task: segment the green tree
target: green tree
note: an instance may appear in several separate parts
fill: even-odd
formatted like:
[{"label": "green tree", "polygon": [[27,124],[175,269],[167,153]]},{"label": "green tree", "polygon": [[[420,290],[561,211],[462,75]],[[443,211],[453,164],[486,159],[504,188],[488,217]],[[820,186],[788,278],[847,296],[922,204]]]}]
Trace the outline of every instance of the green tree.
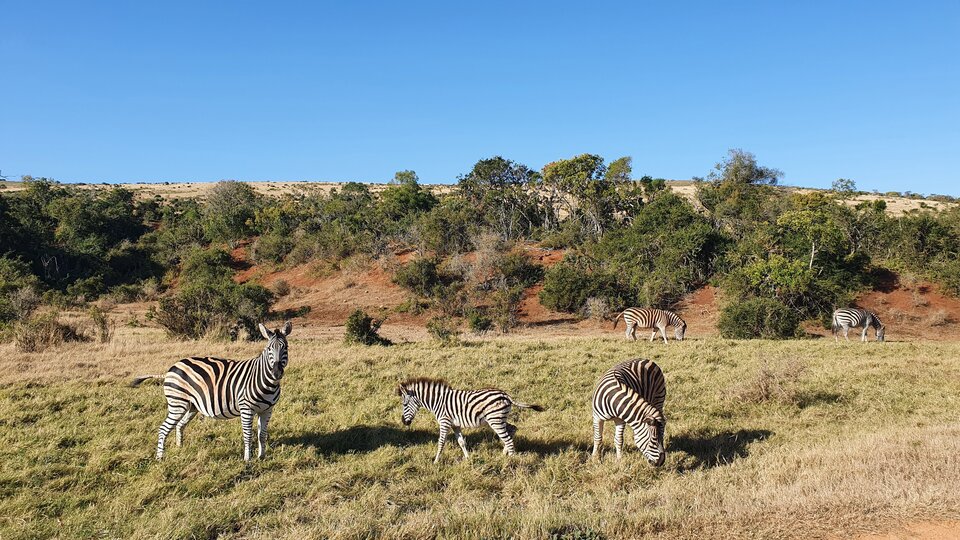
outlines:
[{"label": "green tree", "polygon": [[204,231],[211,240],[221,242],[231,242],[250,237],[254,231],[254,222],[257,211],[261,203],[261,198],[249,184],[236,181],[220,181],[211,191],[203,207]]}]

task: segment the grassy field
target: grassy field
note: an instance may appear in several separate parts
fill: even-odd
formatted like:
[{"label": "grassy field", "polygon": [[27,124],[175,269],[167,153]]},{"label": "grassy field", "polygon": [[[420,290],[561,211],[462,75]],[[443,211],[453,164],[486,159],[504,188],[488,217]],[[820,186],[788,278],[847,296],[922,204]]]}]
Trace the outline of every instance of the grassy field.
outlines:
[{"label": "grassy field", "polygon": [[[160,373],[181,355],[214,354],[243,358],[257,354],[258,345],[167,341],[157,330],[123,328],[111,344],[72,344],[46,353],[23,354],[4,344],[0,352],[0,538],[96,537],[347,538],[541,538],[545,537],[784,538],[841,537],[913,521],[960,517],[960,343],[840,343],[831,341],[741,342],[712,339],[669,344],[627,343],[614,338],[500,339],[471,342],[450,349],[423,342],[384,348],[346,347],[332,341],[293,335],[283,396],[271,423],[272,446],[265,461],[243,464],[239,421],[197,420],[187,429],[185,447],[176,448],[171,437],[164,462],[153,461],[156,430],[166,411],[159,386],[125,387],[132,374]],[[591,422],[589,400],[595,378],[612,364],[631,357],[655,358],[667,375],[667,462],[660,470],[650,467],[634,447],[617,463],[612,453],[612,427],[606,434],[606,452],[599,463],[590,459]],[[497,385],[521,400],[548,406],[543,413],[525,411],[517,417],[519,455],[507,458],[490,430],[467,430],[472,459],[464,461],[452,440],[439,466],[432,463],[437,434],[433,417],[421,411],[410,429],[401,427],[399,398],[392,393],[399,376],[441,376],[460,387]]]}]

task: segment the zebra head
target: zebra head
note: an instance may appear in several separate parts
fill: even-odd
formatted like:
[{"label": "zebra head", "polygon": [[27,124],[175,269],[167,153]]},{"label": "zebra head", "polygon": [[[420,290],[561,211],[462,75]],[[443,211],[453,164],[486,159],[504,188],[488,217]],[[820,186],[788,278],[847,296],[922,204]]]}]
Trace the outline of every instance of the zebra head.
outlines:
[{"label": "zebra head", "polygon": [[268,330],[261,322],[258,326],[260,331],[264,338],[268,340],[262,355],[267,360],[267,364],[271,376],[275,381],[281,379],[288,362],[288,354],[287,337],[292,330],[292,323],[288,320],[282,328],[272,331]]},{"label": "zebra head", "polygon": [[880,342],[881,342],[885,341],[885,327],[882,323],[878,323],[876,330],[876,340]]},{"label": "zebra head", "polygon": [[412,422],[415,415],[421,406],[420,400],[415,392],[407,388],[407,386],[402,382],[398,384],[397,393],[402,399],[402,421],[405,426],[409,426]]},{"label": "zebra head", "polygon": [[666,453],[664,445],[665,429],[666,419],[661,416],[649,416],[642,421],[647,430],[640,429],[641,433],[635,433],[638,445],[646,458],[650,464],[658,467],[663,465]]},{"label": "zebra head", "polygon": [[678,341],[682,341],[684,339],[685,331],[687,326],[686,323],[682,323],[682,324],[675,326],[675,337]]}]

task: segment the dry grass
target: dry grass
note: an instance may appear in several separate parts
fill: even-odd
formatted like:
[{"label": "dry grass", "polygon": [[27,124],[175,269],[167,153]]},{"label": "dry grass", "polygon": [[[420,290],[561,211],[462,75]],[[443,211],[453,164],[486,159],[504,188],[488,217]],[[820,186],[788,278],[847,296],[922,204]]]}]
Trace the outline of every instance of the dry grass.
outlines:
[{"label": "dry grass", "polygon": [[[840,537],[920,519],[960,517],[960,428],[955,415],[960,395],[960,344],[789,342],[693,340],[669,344],[628,343],[617,339],[511,338],[467,342],[454,349],[426,342],[364,349],[294,332],[283,396],[271,423],[273,446],[265,461],[243,465],[238,423],[198,419],[187,431],[185,448],[171,447],[162,463],[152,461],[156,430],[165,412],[159,387],[125,388],[133,374],[160,373],[179,357],[195,353],[244,358],[259,352],[256,343],[170,342],[156,329],[120,327],[111,343],[67,344],[53,351],[25,354],[0,345],[0,525],[0,538],[88,537],[361,538],[507,537],[542,538],[556,532],[613,538],[793,538]],[[611,455],[612,431],[606,434],[607,452],[599,463],[589,459],[591,428],[588,400],[596,377],[611,364],[632,357],[653,357],[667,374],[667,464],[654,470],[633,449],[618,464]],[[517,420],[519,456],[505,458],[489,429],[466,432],[473,456],[463,462],[454,444],[449,445],[439,466],[431,464],[437,431],[432,418],[421,413],[409,430],[402,427],[398,400],[392,392],[397,377],[440,375],[459,387],[497,385],[521,400],[548,405],[545,413],[522,412]],[[735,394],[766,370],[793,393],[793,399],[741,400]]]}]

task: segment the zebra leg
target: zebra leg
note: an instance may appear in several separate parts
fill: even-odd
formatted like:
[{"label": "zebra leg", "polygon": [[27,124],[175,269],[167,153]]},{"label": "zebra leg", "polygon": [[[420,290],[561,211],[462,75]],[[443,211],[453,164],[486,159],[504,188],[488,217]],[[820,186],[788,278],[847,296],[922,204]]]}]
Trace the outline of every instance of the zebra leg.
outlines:
[{"label": "zebra leg", "polygon": [[661,333],[662,337],[665,344],[668,344],[668,341],[665,330],[666,330],[666,326],[662,326],[658,328]]},{"label": "zebra leg", "polygon": [[631,338],[635,341],[636,340],[635,333],[635,329],[630,324],[626,324],[625,331],[625,340],[630,340]]},{"label": "zebra leg", "polygon": [[509,455],[513,455],[515,452],[514,442],[510,432],[507,427],[508,425],[504,418],[490,419],[488,417],[487,422],[504,445],[503,453]]},{"label": "zebra leg", "polygon": [[186,413],[188,406],[179,401],[168,401],[168,412],[166,417],[159,429],[157,446],[156,451],[156,459],[161,460],[164,454],[165,440],[169,433],[177,424],[182,416]]},{"label": "zebra leg", "polygon": [[252,410],[246,409],[241,409],[241,425],[243,434],[244,454],[244,460],[248,462],[250,461],[251,453],[253,414]]},{"label": "zebra leg", "polygon": [[267,449],[268,439],[268,424],[272,415],[272,407],[262,412],[258,415],[258,458],[261,459],[265,458],[265,453]]},{"label": "zebra leg", "polygon": [[467,450],[466,441],[464,435],[459,427],[454,427],[454,433],[456,437],[458,443],[463,453],[465,459],[469,458],[469,454]]},{"label": "zebra leg", "polygon": [[845,338],[845,340],[849,342],[849,338],[848,335],[850,327],[845,325],[843,327],[843,334]]},{"label": "zebra leg", "polygon": [[594,416],[594,428],[593,447],[592,456],[595,458],[599,458],[600,450],[602,443],[603,430],[604,424],[604,420]]},{"label": "zebra leg", "polygon": [[441,421],[439,428],[439,435],[438,446],[435,458],[433,463],[438,463],[450,428],[450,424],[446,421]]},{"label": "zebra leg", "polygon": [[862,342],[867,342],[867,332],[869,327],[866,323],[862,332],[861,339]]},{"label": "zebra leg", "polygon": [[616,423],[614,440],[617,459],[620,460],[622,457],[623,439],[625,428],[625,423],[621,422]]},{"label": "zebra leg", "polygon": [[176,437],[176,443],[178,447],[182,447],[183,443],[183,433],[186,426],[196,415],[198,411],[195,407],[191,406],[184,414],[177,424],[175,429]]}]

